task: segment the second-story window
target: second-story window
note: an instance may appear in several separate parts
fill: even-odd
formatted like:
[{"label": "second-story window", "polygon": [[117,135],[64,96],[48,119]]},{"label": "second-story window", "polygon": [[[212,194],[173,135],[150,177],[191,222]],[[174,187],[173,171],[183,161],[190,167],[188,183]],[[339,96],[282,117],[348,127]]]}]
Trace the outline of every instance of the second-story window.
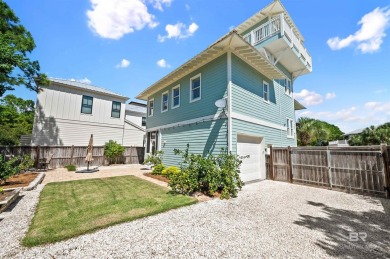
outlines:
[{"label": "second-story window", "polygon": [[176,108],[180,106],[180,85],[177,86],[172,89],[172,108]]},{"label": "second-story window", "polygon": [[112,104],[112,108],[111,117],[116,118],[120,118],[121,108],[121,103],[119,102],[113,101]]},{"label": "second-story window", "polygon": [[287,119],[287,137],[294,137],[294,133],[293,120],[288,118]]},{"label": "second-story window", "polygon": [[164,112],[168,110],[168,90],[166,93],[165,91],[162,95],[161,107],[161,111]]},{"label": "second-story window", "polygon": [[142,124],[140,125],[145,126],[146,126],[146,117],[142,117]]},{"label": "second-story window", "polygon": [[152,100],[149,100],[148,111],[148,116],[151,117],[153,116],[154,112],[154,99],[150,99]]},{"label": "second-story window", "polygon": [[264,82],[263,83],[263,97],[264,101],[267,101],[268,103],[269,99],[269,87],[268,83]]},{"label": "second-story window", "polygon": [[286,94],[291,95],[292,93],[292,87],[291,80],[289,79],[285,79],[285,90]]},{"label": "second-story window", "polygon": [[190,93],[190,102],[194,102],[201,99],[201,76],[200,74],[191,78],[190,83],[191,90]]},{"label": "second-story window", "polygon": [[92,114],[93,101],[93,97],[83,95],[82,98],[82,102],[81,113],[88,114]]}]

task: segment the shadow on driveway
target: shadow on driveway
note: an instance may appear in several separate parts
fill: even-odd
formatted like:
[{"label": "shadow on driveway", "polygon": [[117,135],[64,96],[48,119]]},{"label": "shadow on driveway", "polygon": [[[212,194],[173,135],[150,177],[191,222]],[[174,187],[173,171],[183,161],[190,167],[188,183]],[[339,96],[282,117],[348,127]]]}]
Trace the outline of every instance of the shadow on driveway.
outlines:
[{"label": "shadow on driveway", "polygon": [[380,212],[372,210],[360,212],[330,207],[325,204],[308,201],[309,205],[319,207],[326,216],[321,216],[317,217],[300,214],[300,219],[294,222],[295,224],[306,227],[312,230],[321,231],[327,238],[316,242],[316,244],[327,252],[328,255],[337,257],[372,258],[386,258],[390,257],[390,200],[381,199],[385,212]]}]

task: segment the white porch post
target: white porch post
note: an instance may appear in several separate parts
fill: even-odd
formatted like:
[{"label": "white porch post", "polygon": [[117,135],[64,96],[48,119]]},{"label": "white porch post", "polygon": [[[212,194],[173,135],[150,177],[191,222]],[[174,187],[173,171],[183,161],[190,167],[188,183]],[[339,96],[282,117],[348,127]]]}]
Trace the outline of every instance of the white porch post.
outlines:
[{"label": "white porch post", "polygon": [[227,52],[227,81],[228,83],[227,88],[228,96],[227,100],[228,116],[228,151],[231,152],[232,150],[232,117],[231,119],[232,111],[232,77],[231,52]]}]

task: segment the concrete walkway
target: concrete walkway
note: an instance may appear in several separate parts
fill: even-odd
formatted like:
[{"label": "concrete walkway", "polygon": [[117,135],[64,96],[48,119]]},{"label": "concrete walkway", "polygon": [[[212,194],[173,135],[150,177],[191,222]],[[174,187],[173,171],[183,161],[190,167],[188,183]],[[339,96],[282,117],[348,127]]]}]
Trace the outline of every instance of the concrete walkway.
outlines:
[{"label": "concrete walkway", "polygon": [[128,165],[121,165],[105,166],[99,167],[99,172],[89,173],[77,173],[72,171],[68,171],[64,168],[59,168],[46,172],[46,176],[43,181],[44,185],[51,182],[58,182],[78,180],[87,179],[91,179],[111,177],[118,176],[133,175],[138,177],[149,181],[162,186],[167,187],[167,183],[145,176],[142,174],[151,172],[151,170],[147,169],[146,166],[138,164],[130,164]]}]

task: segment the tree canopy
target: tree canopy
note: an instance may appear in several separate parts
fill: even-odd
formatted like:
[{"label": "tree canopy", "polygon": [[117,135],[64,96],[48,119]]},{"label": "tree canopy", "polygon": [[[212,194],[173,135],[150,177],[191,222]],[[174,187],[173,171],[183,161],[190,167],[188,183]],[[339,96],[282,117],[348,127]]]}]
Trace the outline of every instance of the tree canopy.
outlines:
[{"label": "tree canopy", "polygon": [[8,95],[1,99],[0,100],[0,145],[15,145],[19,144],[21,135],[30,134],[32,133],[33,124],[34,120],[34,102],[31,100],[25,100],[17,97],[13,95]]},{"label": "tree canopy", "polygon": [[343,132],[336,126],[323,121],[305,117],[300,117],[297,122],[297,141],[299,146],[324,146],[328,145],[329,141],[337,140],[342,138]]},{"label": "tree canopy", "polygon": [[37,82],[42,85],[47,85],[49,82],[45,74],[40,73],[40,66],[38,61],[31,61],[27,55],[32,52],[36,45],[30,32],[26,30],[24,26],[20,24],[19,18],[15,14],[13,11],[4,1],[0,0],[0,97],[2,97],[7,90],[14,90],[15,86],[25,85],[29,89],[33,90],[37,92],[39,88],[38,87]]},{"label": "tree canopy", "polygon": [[390,145],[390,122],[384,124],[377,127],[373,126],[367,127],[369,128],[364,129],[362,133],[352,136],[349,140],[349,145],[354,146],[376,145],[385,144]]}]

